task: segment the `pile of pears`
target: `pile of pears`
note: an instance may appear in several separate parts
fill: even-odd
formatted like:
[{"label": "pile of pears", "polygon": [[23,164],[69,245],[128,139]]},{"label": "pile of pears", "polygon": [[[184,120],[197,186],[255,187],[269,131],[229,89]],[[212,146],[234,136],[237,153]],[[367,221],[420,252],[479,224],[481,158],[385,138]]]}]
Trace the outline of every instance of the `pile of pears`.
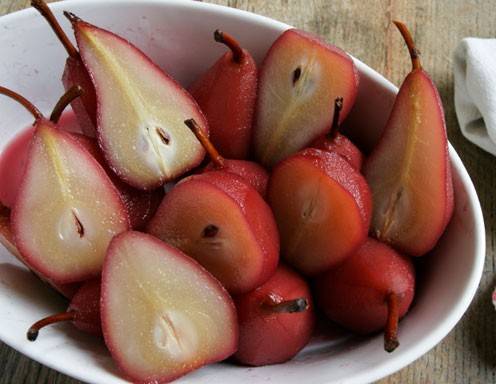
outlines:
[{"label": "pile of pears", "polygon": [[[227,359],[250,366],[282,363],[294,357],[310,340],[319,314],[360,335],[384,331],[384,349],[391,353],[398,345],[398,321],[407,313],[415,293],[415,269],[411,258],[427,254],[437,243],[453,213],[453,191],[444,118],[438,91],[420,63],[418,51],[404,23],[395,22],[410,52],[413,68],[402,84],[378,145],[366,155],[339,130],[355,102],[359,85],[358,72],[349,54],[303,31],[289,28],[276,39],[260,67],[232,36],[217,29],[213,38],[227,47],[225,54],[186,90],[133,44],[66,11],[74,31],[77,47],[72,44],[43,0],[32,0],[32,4],[49,23],[68,54],[62,80],[66,91],[48,118],[15,91],[0,86],[0,93],[22,104],[34,117],[33,127],[24,134],[25,146],[17,146],[13,156],[4,156],[0,168],[12,170],[1,182],[0,241],[30,270],[70,300],[67,310],[32,324],[26,336],[34,341],[42,327],[60,321],[71,321],[79,330],[101,336],[124,377],[135,383],[166,383],[202,366]],[[80,132],[69,132],[60,121],[63,111],[70,103]]]}]

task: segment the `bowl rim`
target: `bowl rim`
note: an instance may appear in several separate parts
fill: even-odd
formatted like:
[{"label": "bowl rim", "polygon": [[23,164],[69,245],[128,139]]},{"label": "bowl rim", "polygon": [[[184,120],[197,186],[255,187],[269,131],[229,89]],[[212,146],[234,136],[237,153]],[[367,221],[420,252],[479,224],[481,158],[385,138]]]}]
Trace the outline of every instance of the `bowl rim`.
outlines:
[{"label": "bowl rim", "polygon": [[[453,146],[449,142],[449,157],[452,168],[459,176],[462,183],[466,189],[469,205],[474,215],[474,259],[470,276],[466,287],[456,304],[447,313],[443,321],[433,328],[414,346],[407,352],[397,355],[392,355],[383,362],[363,372],[359,372],[339,382],[344,383],[366,383],[375,381],[390,375],[412,363],[433,348],[446,337],[459,321],[468,308],[478,288],[483,272],[486,248],[486,236],[483,216],[481,206],[473,183],[459,156]],[[208,9],[227,16],[235,16],[246,19],[252,23],[269,25],[282,31],[294,27],[274,19],[247,11],[215,4],[205,3],[198,1],[170,0],[140,0],[139,3],[144,6],[158,6],[166,4],[185,9]],[[28,345],[24,344],[18,345],[13,341],[2,339],[2,341],[17,351],[38,362],[50,368],[79,380],[85,381],[89,379],[80,372],[69,371],[62,366],[58,366],[51,360],[43,355],[39,355],[30,352]],[[137,0],[66,0],[62,2],[49,3],[52,9],[57,10],[72,6],[90,7],[94,5],[104,5],[111,4],[132,5],[136,4]],[[354,61],[360,73],[369,77],[388,91],[397,94],[399,89],[387,79],[370,67],[350,54]],[[30,7],[0,17],[0,24],[30,17],[37,13]]]}]

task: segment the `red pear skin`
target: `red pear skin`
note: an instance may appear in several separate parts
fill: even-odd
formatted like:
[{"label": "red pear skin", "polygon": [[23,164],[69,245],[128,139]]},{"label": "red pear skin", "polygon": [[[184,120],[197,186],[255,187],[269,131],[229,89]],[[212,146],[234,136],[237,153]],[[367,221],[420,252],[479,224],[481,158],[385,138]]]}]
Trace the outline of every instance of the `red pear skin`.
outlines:
[{"label": "red pear skin", "polygon": [[269,279],[276,269],[279,257],[279,238],[275,221],[270,208],[257,191],[241,178],[231,173],[220,171],[213,171],[191,176],[178,183],[165,197],[147,228],[147,232],[178,248],[199,262],[223,284],[230,293],[237,294],[251,291]]},{"label": "red pear skin", "polygon": [[84,332],[96,335],[101,335],[100,302],[100,293],[101,289],[100,279],[94,279],[84,282],[74,295],[66,311],[43,319],[37,322],[31,326],[27,333],[28,340],[33,341],[37,339],[40,329],[48,325],[64,321],[71,321],[76,328]]},{"label": "red pear skin", "polygon": [[308,148],[284,160],[273,169],[269,183],[267,198],[277,222],[281,238],[281,255],[287,262],[306,275],[316,275],[342,262],[362,245],[367,237],[372,208],[370,192],[364,177],[338,154],[312,148]]},{"label": "red pear skin", "polygon": [[238,340],[238,327],[235,307],[229,295],[217,280],[194,260],[175,248],[149,235],[137,232],[127,232],[115,237],[109,247],[102,274],[101,317],[105,342],[113,358],[127,379],[135,383],[162,383],[169,382],[201,366],[223,360],[236,352]]},{"label": "red pear skin", "polygon": [[[15,243],[23,258],[30,267],[57,284],[75,283],[99,275],[106,247],[112,236],[129,228],[129,218],[117,191],[103,169],[91,155],[68,133],[58,130],[53,123],[42,119],[36,123],[36,130],[31,144],[23,182],[21,184],[11,216]],[[92,189],[91,199],[85,200],[84,194],[89,185]],[[90,219],[97,211],[100,216],[97,221]],[[61,216],[55,214],[59,209]],[[74,176],[76,169],[79,174]]]},{"label": "red pear skin", "polygon": [[454,206],[452,182],[444,114],[438,91],[427,73],[421,67],[418,53],[408,32],[403,24],[397,23],[404,36],[412,55],[413,68],[401,86],[381,139],[364,165],[364,173],[372,191],[374,206],[371,230],[378,239],[411,256],[420,256],[430,251],[436,244],[450,220]]},{"label": "red pear skin", "polygon": [[216,147],[204,133],[193,119],[185,121],[185,122],[203,146],[211,160],[211,162],[205,167],[201,173],[213,170],[216,171],[223,171],[235,174],[241,177],[260,193],[261,196],[265,198],[269,175],[267,171],[261,166],[254,162],[244,160],[226,159],[217,151]]},{"label": "red pear skin", "polygon": [[310,146],[314,148],[330,152],[336,153],[345,159],[355,170],[360,171],[363,163],[363,155],[359,149],[354,145],[352,141],[342,134],[338,133],[334,139],[330,140],[325,136],[323,136],[315,140]]},{"label": "red pear skin", "polygon": [[88,137],[96,137],[96,127],[97,105],[95,89],[89,75],[80,59],[69,57],[66,62],[66,64],[62,79],[63,85],[66,90],[70,89],[72,86],[77,85],[81,86],[84,90],[83,95],[79,98],[75,99],[71,104],[72,109],[76,115],[81,131]]},{"label": "red pear skin", "polygon": [[262,167],[256,163],[251,161],[225,159],[222,167],[219,167],[213,163],[208,164],[204,172],[221,170],[227,172],[232,173],[241,177],[259,193],[264,198],[266,197],[268,181],[269,181],[269,173]]},{"label": "red pear skin", "polygon": [[306,281],[295,272],[284,266],[280,265],[273,276],[265,283],[251,292],[234,297],[240,326],[238,350],[234,356],[237,361],[243,364],[255,366],[282,363],[291,359],[302,349],[306,346],[312,335],[315,323],[315,316],[311,293]]},{"label": "red pear skin", "polygon": [[198,103],[208,121],[211,141],[223,156],[232,159],[246,159],[249,154],[256,97],[257,81],[257,69],[255,61],[248,51],[241,48],[233,38],[225,33],[217,30],[214,35],[217,41],[226,43],[226,39],[236,46],[227,52],[210,68],[203,74],[190,86],[189,91]]},{"label": "red pear skin", "polygon": [[96,119],[97,107],[95,90],[90,77],[82,62],[78,51],[73,45],[63,30],[48,6],[43,0],[32,0],[31,4],[47,21],[60,41],[67,51],[68,55],[62,78],[62,82],[66,91],[77,85],[81,87],[84,91],[81,97],[74,99],[71,103],[72,108],[76,116],[82,132],[89,137],[95,137],[96,133]]},{"label": "red pear skin", "polygon": [[10,220],[10,209],[0,204],[0,243],[13,255],[20,260],[20,255],[15,245],[14,236],[12,232]]},{"label": "red pear skin", "polygon": [[145,190],[152,190],[180,176],[199,165],[204,157],[205,151],[192,133],[184,124],[185,119],[194,119],[205,133],[208,134],[208,125],[206,119],[191,95],[147,57],[143,52],[126,40],[109,31],[102,29],[83,21],[73,14],[65,13],[72,23],[82,60],[93,82],[97,97],[97,136],[99,144],[110,167],[123,181],[138,189]]},{"label": "red pear skin", "polygon": [[334,152],[338,154],[350,163],[351,166],[358,171],[361,169],[363,161],[363,156],[360,150],[345,136],[339,132],[339,128],[340,113],[343,107],[344,100],[338,97],[335,101],[332,127],[328,133],[316,139],[310,146],[311,147],[330,152]]},{"label": "red pear skin", "polygon": [[359,79],[357,70],[350,56],[338,48],[325,43],[315,36],[296,29],[291,29],[286,31],[274,42],[265,58],[260,71],[253,143],[254,154],[259,163],[269,168],[288,156],[293,154],[307,146],[314,140],[325,133],[331,125],[332,117],[329,111],[333,109],[334,102],[337,97],[343,97],[346,102],[340,116],[340,123],[345,119],[356,99]]},{"label": "red pear skin", "polygon": [[[329,318],[339,324],[359,334],[369,334],[384,329],[389,320],[388,296],[392,294],[396,295],[396,313],[391,314],[396,317],[386,332],[386,337],[389,330],[395,336],[398,320],[406,314],[414,297],[415,285],[415,272],[413,264],[409,258],[399,254],[390,247],[373,239],[369,238],[361,248],[337,267],[317,277],[315,284],[316,301],[320,307]],[[398,343],[394,337],[384,339],[386,349],[394,350]]]},{"label": "red pear skin", "polygon": [[23,132],[19,133],[2,151],[0,155],[0,179],[2,182],[0,186],[0,203],[6,207],[11,208],[14,204],[18,191],[19,186],[21,183],[23,176],[28,153],[29,145],[34,132],[34,127],[30,127]]}]

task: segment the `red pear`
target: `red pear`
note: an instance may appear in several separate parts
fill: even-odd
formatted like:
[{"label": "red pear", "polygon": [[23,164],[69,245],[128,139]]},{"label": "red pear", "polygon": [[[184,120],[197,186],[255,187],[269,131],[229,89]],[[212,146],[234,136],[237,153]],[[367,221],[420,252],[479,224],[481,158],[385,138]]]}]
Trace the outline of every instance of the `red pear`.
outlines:
[{"label": "red pear", "polygon": [[255,156],[263,166],[272,167],[279,161],[297,152],[325,133],[331,125],[332,118],[328,111],[331,109],[337,97],[343,97],[346,101],[340,116],[340,121],[344,120],[354,103],[358,88],[358,73],[351,57],[338,48],[325,43],[315,36],[296,29],[291,29],[284,32],[273,44],[264,60],[260,73],[253,144]]},{"label": "red pear", "polygon": [[223,55],[218,61],[195,81],[189,90],[205,114],[209,125],[211,140],[223,156],[234,159],[244,159],[248,157],[250,145],[252,124],[256,98],[257,78],[257,70],[255,61],[247,50],[241,48],[238,42],[227,33],[216,30],[214,34],[215,40],[228,46],[230,50]]},{"label": "red pear", "polygon": [[11,215],[15,244],[24,262],[33,270],[52,282],[59,284],[75,283],[99,275],[108,244],[113,236],[129,228],[128,215],[116,189],[101,166],[70,134],[57,129],[54,123],[44,118],[38,109],[21,96],[10,90],[0,86],[0,93],[18,101],[30,111],[35,118],[35,132],[31,143],[24,175]]},{"label": "red pear", "polygon": [[65,321],[71,321],[76,328],[87,333],[101,335],[100,302],[100,279],[95,279],[84,282],[73,296],[66,311],[58,314],[47,317],[37,322],[30,327],[27,333],[28,340],[33,341],[37,339],[40,329],[48,325]]},{"label": "red pear", "polygon": [[126,232],[114,238],[109,247],[102,274],[101,318],[105,342],[112,356],[127,378],[135,383],[162,383],[169,382],[201,366],[225,359],[237,350],[238,329],[234,304],[226,291],[216,279],[196,262],[177,249],[149,235],[137,232]]},{"label": "red pear", "polygon": [[256,163],[251,161],[242,160],[224,159],[218,152],[213,144],[205,134],[199,128],[194,120],[189,120],[184,123],[191,129],[203,146],[211,159],[211,161],[204,169],[204,171],[221,170],[235,174],[241,177],[260,193],[261,196],[265,198],[269,175],[265,169]]},{"label": "red pear", "polygon": [[339,133],[339,121],[340,112],[343,107],[343,98],[337,98],[335,101],[333,122],[330,130],[327,134],[316,139],[311,145],[311,147],[331,152],[334,152],[338,154],[350,163],[350,165],[358,171],[361,169],[363,161],[363,156],[360,150],[345,136]]},{"label": "red pear", "polygon": [[372,224],[372,231],[379,240],[389,243],[397,249],[412,256],[421,256],[433,248],[442,234],[453,212],[453,190],[444,115],[438,91],[429,76],[421,67],[418,51],[405,25],[396,21],[397,26],[405,39],[411,55],[413,68],[401,86],[382,137],[364,166],[364,173],[371,188],[374,205]]},{"label": "red pear", "polygon": [[208,123],[191,95],[147,57],[144,53],[127,41],[111,32],[100,28],[83,21],[73,14],[65,13],[72,23],[82,60],[92,80],[96,90],[98,115],[97,122],[97,135],[99,144],[110,167],[122,180],[136,188],[143,190],[152,190],[180,176],[201,163],[205,153],[203,148],[194,135],[184,124],[185,119],[194,118],[203,131],[208,132]]},{"label": "red pear", "polygon": [[364,177],[338,154],[312,148],[308,148],[282,161],[274,168],[269,181],[267,199],[273,211],[281,236],[281,254],[285,260],[306,275],[315,275],[339,264],[360,247],[367,237],[372,207],[370,192]]},{"label": "red pear", "polygon": [[162,240],[178,248],[199,262],[222,283],[230,293],[236,294],[250,291],[267,281],[276,269],[279,256],[279,239],[276,224],[270,208],[257,191],[237,175],[222,171],[213,171],[202,174],[190,176],[177,184],[165,197],[148,226],[147,231]]},{"label": "red pear", "polygon": [[368,334],[385,329],[385,351],[392,352],[399,344],[397,337],[398,323],[399,319],[405,315],[409,308],[414,296],[415,282],[415,273],[413,265],[410,259],[397,253],[391,248],[373,239],[369,239],[362,247],[339,266],[318,277],[316,281],[316,298],[319,305],[328,317],[339,324],[359,334]]},{"label": "red pear", "polygon": [[273,276],[265,283],[253,291],[233,298],[237,307],[238,319],[240,325],[238,350],[234,356],[237,361],[244,364],[256,366],[281,363],[291,359],[307,344],[311,337],[315,322],[315,317],[310,289],[304,279],[287,267],[280,265]]},{"label": "red pear", "polygon": [[78,120],[82,132],[86,135],[92,137],[96,136],[96,125],[97,107],[95,90],[90,77],[82,62],[78,51],[73,45],[63,30],[48,6],[43,0],[32,0],[31,5],[40,12],[40,13],[47,21],[65,48],[68,54],[62,80],[65,89],[68,90],[74,86],[80,86],[84,91],[81,97],[74,99],[71,103],[72,108]]}]

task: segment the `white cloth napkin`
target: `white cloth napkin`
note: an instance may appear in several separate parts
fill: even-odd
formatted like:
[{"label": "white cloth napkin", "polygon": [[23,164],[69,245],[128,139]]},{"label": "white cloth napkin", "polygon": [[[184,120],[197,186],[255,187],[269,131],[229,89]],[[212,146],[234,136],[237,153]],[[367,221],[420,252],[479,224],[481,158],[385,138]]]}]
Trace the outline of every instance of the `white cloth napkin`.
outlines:
[{"label": "white cloth napkin", "polygon": [[464,136],[473,143],[496,156],[496,39],[464,38],[459,44],[455,51],[454,58],[455,105],[458,121]]}]

